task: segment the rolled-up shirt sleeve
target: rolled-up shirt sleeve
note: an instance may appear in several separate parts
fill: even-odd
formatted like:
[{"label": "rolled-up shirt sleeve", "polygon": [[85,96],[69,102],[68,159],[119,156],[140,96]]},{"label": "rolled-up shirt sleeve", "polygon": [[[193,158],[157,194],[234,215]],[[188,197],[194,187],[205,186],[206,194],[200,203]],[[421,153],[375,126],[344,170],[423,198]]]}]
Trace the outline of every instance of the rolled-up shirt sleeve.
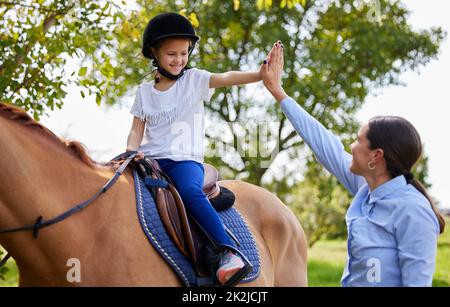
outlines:
[{"label": "rolled-up shirt sleeve", "polygon": [[344,150],[344,146],[340,140],[300,106],[291,97],[286,97],[281,102],[281,107],[283,112],[292,124],[296,131],[304,141],[311,149],[320,163],[331,173],[354,195],[365,182],[364,178],[356,175],[350,172],[349,167],[352,160],[352,156]]}]

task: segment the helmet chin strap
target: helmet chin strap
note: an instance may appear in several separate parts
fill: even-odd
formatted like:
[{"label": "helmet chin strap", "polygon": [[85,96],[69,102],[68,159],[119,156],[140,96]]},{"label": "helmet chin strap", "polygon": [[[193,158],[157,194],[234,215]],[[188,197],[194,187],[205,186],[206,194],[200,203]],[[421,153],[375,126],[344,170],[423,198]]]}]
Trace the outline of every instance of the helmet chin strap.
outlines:
[{"label": "helmet chin strap", "polygon": [[182,70],[178,75],[174,75],[170,73],[160,66],[156,59],[153,60],[153,64],[156,68],[157,66],[157,71],[163,76],[171,80],[176,80],[180,78],[184,73],[184,72],[186,69],[186,67],[182,69]]}]

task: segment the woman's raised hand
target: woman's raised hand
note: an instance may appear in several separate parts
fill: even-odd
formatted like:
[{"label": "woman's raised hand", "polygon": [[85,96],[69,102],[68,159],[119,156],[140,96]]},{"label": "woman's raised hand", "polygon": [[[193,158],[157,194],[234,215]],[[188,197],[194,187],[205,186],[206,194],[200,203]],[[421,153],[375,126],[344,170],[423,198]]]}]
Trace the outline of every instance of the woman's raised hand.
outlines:
[{"label": "woman's raised hand", "polygon": [[265,86],[274,97],[274,98],[280,102],[287,96],[281,84],[281,79],[283,71],[284,62],[283,55],[283,47],[280,40],[274,44],[274,45],[268,56],[268,60],[266,61],[262,70],[262,75],[263,83]]}]

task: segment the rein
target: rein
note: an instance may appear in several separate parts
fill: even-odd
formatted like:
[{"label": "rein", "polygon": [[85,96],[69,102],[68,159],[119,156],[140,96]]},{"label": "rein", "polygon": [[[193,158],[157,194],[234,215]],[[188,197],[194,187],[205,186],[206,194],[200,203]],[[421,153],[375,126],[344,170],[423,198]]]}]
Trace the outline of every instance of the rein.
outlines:
[{"label": "rein", "polygon": [[[136,151],[130,151],[121,154],[112,159],[112,161],[119,160],[128,157],[120,166],[117,170],[112,178],[93,196],[87,200],[81,203],[76,205],[59,215],[52,219],[48,220],[43,220],[43,216],[39,216],[36,220],[35,223],[19,227],[3,229],[0,229],[0,234],[16,232],[23,231],[33,231],[33,238],[37,238],[41,228],[47,227],[60,222],[83,209],[90,204],[102,194],[106,192],[117,180],[121,176],[123,172],[132,160],[133,160],[137,153]],[[4,265],[10,257],[8,253],[0,262],[0,267]]]}]

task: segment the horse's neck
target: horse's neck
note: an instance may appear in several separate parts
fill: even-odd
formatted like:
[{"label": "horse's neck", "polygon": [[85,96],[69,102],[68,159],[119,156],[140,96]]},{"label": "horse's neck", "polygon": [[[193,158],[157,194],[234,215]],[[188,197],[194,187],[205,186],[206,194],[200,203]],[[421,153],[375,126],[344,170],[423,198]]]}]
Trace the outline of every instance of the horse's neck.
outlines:
[{"label": "horse's neck", "polygon": [[40,143],[34,140],[18,139],[11,135],[8,144],[3,152],[0,167],[2,174],[0,181],[0,195],[9,213],[22,223],[37,215],[50,216],[77,202],[81,202],[82,198],[92,193],[95,185],[99,185],[106,179],[102,179],[101,171],[92,168],[85,164],[70,153],[68,148],[49,142]]},{"label": "horse's neck", "polygon": [[[84,201],[96,193],[112,175],[111,171],[101,168],[95,169],[85,164],[62,146],[41,140],[28,138],[17,134],[25,133],[19,129],[13,129],[1,136],[0,145],[1,158],[0,167],[2,174],[0,178],[0,228],[8,228],[32,224],[39,215],[47,220],[57,216],[75,205]],[[61,271],[68,270],[64,263],[69,258],[78,255],[80,249],[87,247],[82,243],[89,242],[88,238],[97,223],[95,215],[101,208],[101,204],[87,213],[79,213],[58,224],[40,230],[39,239],[33,239],[30,231],[4,235],[0,235],[0,242],[13,256],[21,267],[37,269],[46,267],[54,261],[61,261],[58,266]],[[90,234],[84,230],[91,230]]]}]

